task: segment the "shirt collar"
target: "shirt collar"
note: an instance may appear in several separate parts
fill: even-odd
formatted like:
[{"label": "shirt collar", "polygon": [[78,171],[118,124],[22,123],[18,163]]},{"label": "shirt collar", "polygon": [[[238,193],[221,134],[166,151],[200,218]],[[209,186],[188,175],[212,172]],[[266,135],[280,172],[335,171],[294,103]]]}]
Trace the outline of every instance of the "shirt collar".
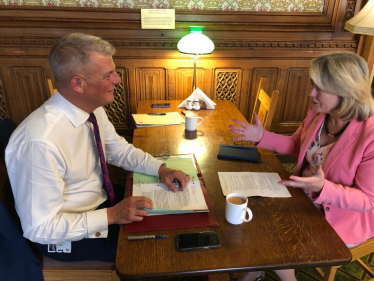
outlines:
[{"label": "shirt collar", "polygon": [[74,127],[78,127],[85,123],[89,117],[89,113],[86,112],[80,109],[71,103],[66,99],[58,92],[57,92],[51,97],[50,101],[53,105],[59,108],[62,112],[69,120],[73,125]]}]

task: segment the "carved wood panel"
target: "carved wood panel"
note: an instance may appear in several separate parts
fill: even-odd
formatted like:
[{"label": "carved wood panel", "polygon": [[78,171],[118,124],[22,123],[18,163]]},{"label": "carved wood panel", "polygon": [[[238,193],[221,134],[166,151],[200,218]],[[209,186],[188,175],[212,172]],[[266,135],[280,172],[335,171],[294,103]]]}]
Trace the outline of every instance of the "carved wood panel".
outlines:
[{"label": "carved wood panel", "polygon": [[136,79],[137,91],[136,95],[137,97],[137,101],[146,100],[164,100],[168,99],[168,95],[166,85],[166,69],[162,68],[136,68]]},{"label": "carved wood panel", "polygon": [[215,69],[215,99],[222,100],[229,100],[237,106],[240,102],[241,89],[242,79],[242,69]]},{"label": "carved wood panel", "polygon": [[11,67],[9,71],[11,79],[13,86],[13,96],[10,98],[12,103],[17,106],[12,108],[11,113],[12,119],[18,124],[24,120],[28,115],[36,109],[42,104],[49,98],[49,93],[47,87],[45,69],[41,67]]},{"label": "carved wood panel", "polygon": [[127,69],[120,69],[116,68],[117,73],[121,79],[121,83],[116,85],[114,92],[114,101],[110,104],[104,106],[109,119],[115,127],[117,129],[127,129],[130,127],[130,123],[129,100],[129,96],[127,80]]}]

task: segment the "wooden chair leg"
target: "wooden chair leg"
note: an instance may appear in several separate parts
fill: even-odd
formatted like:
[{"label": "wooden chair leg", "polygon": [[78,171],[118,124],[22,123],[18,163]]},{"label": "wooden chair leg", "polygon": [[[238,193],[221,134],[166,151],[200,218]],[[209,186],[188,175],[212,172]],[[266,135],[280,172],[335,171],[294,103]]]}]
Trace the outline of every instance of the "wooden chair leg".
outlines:
[{"label": "wooden chair leg", "polygon": [[338,267],[334,266],[336,267],[326,267],[326,268],[324,275],[324,279],[322,280],[327,281],[334,281],[335,275],[338,268]]},{"label": "wooden chair leg", "polygon": [[372,269],[365,264],[364,262],[359,259],[357,259],[356,262],[358,262],[360,265],[364,270],[364,271],[373,277],[374,277],[374,273]]}]

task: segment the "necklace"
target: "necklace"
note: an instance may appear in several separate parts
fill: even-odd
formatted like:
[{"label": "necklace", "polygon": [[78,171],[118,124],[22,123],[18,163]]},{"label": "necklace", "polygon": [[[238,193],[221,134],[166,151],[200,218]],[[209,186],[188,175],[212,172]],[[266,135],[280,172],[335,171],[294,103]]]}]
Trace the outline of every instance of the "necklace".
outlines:
[{"label": "necklace", "polygon": [[338,136],[342,134],[349,124],[351,122],[349,122],[338,132],[334,134],[329,133],[328,126],[329,114],[326,114],[325,121],[325,131],[328,136],[328,137],[333,138]]}]

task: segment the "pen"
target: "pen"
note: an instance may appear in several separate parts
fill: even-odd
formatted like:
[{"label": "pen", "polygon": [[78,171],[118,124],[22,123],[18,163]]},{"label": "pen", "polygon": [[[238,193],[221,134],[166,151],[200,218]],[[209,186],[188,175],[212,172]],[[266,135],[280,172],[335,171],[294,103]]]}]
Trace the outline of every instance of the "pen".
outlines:
[{"label": "pen", "polygon": [[166,113],[148,113],[148,115],[166,115]]},{"label": "pen", "polygon": [[128,236],[128,240],[138,240],[155,239],[164,238],[168,238],[168,236],[166,235],[147,235],[145,236]]}]

